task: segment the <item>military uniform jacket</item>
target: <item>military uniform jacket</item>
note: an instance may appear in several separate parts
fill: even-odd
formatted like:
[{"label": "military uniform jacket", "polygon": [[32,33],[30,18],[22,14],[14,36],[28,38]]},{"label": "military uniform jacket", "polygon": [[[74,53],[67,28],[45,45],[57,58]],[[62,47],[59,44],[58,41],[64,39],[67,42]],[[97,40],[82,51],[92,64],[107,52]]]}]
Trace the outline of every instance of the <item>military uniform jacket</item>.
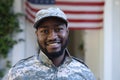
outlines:
[{"label": "military uniform jacket", "polygon": [[64,60],[62,64],[58,67],[55,66],[49,58],[48,60],[48,57],[41,51],[40,50],[40,54],[35,55],[26,59],[21,60],[15,65],[10,69],[5,79],[6,80],[95,80],[95,78],[93,74],[87,66],[84,66],[86,65],[80,62],[82,61],[79,61],[71,57],[67,51],[66,52],[67,55]]}]

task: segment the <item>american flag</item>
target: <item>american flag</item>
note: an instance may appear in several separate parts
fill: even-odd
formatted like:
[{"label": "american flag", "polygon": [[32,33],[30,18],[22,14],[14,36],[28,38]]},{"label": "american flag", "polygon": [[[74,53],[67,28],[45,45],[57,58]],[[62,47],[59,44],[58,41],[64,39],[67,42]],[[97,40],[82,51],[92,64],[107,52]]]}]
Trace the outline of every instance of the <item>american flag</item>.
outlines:
[{"label": "american flag", "polygon": [[34,23],[35,15],[37,11],[44,8],[53,7],[58,7],[63,10],[66,14],[68,18],[69,24],[68,24],[70,29],[101,29],[103,26],[103,21],[104,5],[104,1],[102,0],[26,0],[25,3],[26,19],[33,23]]}]

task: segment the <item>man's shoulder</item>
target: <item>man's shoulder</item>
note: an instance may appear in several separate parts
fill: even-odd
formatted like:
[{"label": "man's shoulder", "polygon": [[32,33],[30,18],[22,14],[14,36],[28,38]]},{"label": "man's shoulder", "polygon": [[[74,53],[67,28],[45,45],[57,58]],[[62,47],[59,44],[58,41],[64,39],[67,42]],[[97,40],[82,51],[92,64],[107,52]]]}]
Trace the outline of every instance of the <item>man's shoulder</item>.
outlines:
[{"label": "man's shoulder", "polygon": [[[4,79],[9,80],[7,79],[6,78],[14,78],[19,75],[20,76],[21,75],[25,75],[23,74],[25,70],[26,71],[30,69],[31,68],[31,64],[32,65],[35,63],[36,63],[37,59],[36,61],[37,56],[36,55],[32,55],[34,56],[31,56],[27,58],[19,60],[15,65],[11,67],[7,74],[7,75],[8,76]],[[9,79],[12,80],[14,79]],[[32,67],[33,67],[34,66],[32,66]]]},{"label": "man's shoulder", "polygon": [[30,62],[34,62],[36,56],[34,55],[20,60],[12,67],[23,66],[24,66],[30,63]]},{"label": "man's shoulder", "polygon": [[75,61],[83,65],[88,68],[88,67],[82,59],[79,59],[75,57],[72,57]]},{"label": "man's shoulder", "polygon": [[82,76],[86,78],[87,79],[91,80],[95,80],[94,74],[92,72],[89,67],[85,64],[83,60],[73,57],[73,63],[71,64],[72,68],[74,71],[79,73],[83,75]]}]

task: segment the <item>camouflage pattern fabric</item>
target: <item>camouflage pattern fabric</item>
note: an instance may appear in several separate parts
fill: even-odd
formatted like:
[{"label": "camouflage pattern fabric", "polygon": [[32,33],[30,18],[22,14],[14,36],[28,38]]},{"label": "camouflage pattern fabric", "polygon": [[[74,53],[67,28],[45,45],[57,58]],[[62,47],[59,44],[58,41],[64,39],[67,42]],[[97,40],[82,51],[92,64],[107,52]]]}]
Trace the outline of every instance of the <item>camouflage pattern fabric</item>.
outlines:
[{"label": "camouflage pattern fabric", "polygon": [[24,59],[20,61],[10,69],[5,79],[3,80],[96,80],[93,74],[87,66],[86,66],[82,63],[75,59],[70,56],[68,52],[66,52],[67,56],[65,58],[64,62],[58,67],[55,66],[49,58],[48,60],[48,58],[41,50],[40,53],[41,54],[35,55],[26,59]]}]

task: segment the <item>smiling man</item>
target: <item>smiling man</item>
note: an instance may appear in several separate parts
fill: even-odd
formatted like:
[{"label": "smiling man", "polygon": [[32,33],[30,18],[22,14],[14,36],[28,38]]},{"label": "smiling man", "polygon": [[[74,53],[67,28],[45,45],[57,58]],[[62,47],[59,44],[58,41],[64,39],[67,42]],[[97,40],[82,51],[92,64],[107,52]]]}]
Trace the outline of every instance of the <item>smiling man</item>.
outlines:
[{"label": "smiling man", "polygon": [[63,59],[65,54],[65,49],[67,44],[68,36],[69,30],[68,32],[67,22],[63,20],[62,21],[60,17],[60,21],[58,17],[54,17],[50,18],[52,17],[46,17],[48,18],[44,18],[41,23],[39,19],[39,26],[35,27],[37,28],[36,33],[36,34],[38,38],[38,43],[40,47],[41,50],[45,53],[47,57],[53,61],[53,64],[55,64],[55,66],[59,66]]},{"label": "smiling man", "polygon": [[34,27],[36,30],[35,34],[36,32],[37,39],[40,49],[38,54],[28,58],[20,61],[9,70],[9,72],[6,77],[5,80],[95,80],[95,78],[93,74],[90,70],[84,63],[79,60],[72,57],[69,53],[66,47],[68,42],[69,29],[68,28],[68,22],[66,16],[63,11],[62,11],[58,8],[49,8],[47,9],[43,9],[37,12],[35,20]]}]

